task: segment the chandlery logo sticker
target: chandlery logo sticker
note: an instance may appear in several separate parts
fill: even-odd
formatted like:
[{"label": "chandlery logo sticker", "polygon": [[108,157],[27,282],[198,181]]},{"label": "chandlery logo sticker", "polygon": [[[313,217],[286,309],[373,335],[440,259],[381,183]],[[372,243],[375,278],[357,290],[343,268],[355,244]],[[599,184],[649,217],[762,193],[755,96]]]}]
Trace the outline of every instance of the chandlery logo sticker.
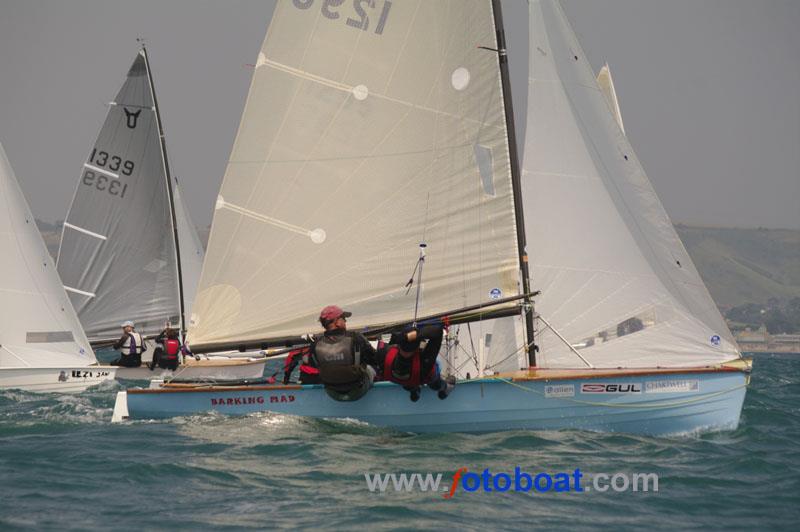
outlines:
[{"label": "chandlery logo sticker", "polygon": [[671,380],[650,381],[645,383],[645,393],[667,393],[690,392],[699,392],[700,388],[699,379],[675,379]]},{"label": "chandlery logo sticker", "polygon": [[546,398],[574,397],[575,393],[574,385],[570,384],[566,385],[545,385],[544,389]]},{"label": "chandlery logo sticker", "polygon": [[581,383],[581,393],[588,394],[598,393],[613,394],[624,394],[633,393],[637,394],[642,393],[642,383]]}]

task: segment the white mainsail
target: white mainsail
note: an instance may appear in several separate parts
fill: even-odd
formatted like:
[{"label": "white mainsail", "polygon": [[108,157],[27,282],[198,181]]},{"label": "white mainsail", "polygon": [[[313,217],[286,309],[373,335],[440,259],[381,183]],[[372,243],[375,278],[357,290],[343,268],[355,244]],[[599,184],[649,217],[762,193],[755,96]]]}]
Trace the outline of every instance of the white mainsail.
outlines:
[{"label": "white mainsail", "polygon": [[350,328],[413,319],[416,290],[404,286],[414,268],[421,240],[427,243],[420,316],[429,315],[520,293],[518,252],[507,132],[492,5],[489,0],[393,1],[357,2],[337,6],[311,0],[278,3],[256,66],[243,116],[221,189],[189,333],[191,343],[209,345],[296,335],[317,329],[319,310],[333,303],[353,312]]},{"label": "white mainsail", "polygon": [[1,144],[0,146],[0,247],[3,251],[3,258],[0,262],[0,368],[84,367],[97,362],[60,281],[54,265]]},{"label": "white mainsail", "polygon": [[598,85],[603,93],[619,126],[623,133],[625,132],[618,100],[614,84],[609,65],[606,63],[599,71],[596,78]]},{"label": "white mainsail", "polygon": [[527,131],[522,179],[532,286],[543,292],[536,302],[536,311],[541,315],[538,362],[541,367],[584,367],[577,353],[596,367],[661,367],[694,366],[738,358],[738,348],[666,214],[627,139],[613,115],[574,34],[558,2],[530,0],[530,60]]},{"label": "white mainsail", "polygon": [[[97,139],[82,169],[73,200],[64,225],[58,260],[58,270],[80,319],[91,341],[105,341],[119,337],[121,321],[133,320],[141,334],[150,335],[161,331],[166,320],[178,325],[182,319],[180,267],[188,274],[183,283],[185,301],[191,301],[196,284],[187,281],[197,277],[203,257],[195,236],[185,237],[195,232],[185,208],[175,199],[175,217],[175,232],[170,194],[177,195],[177,186],[170,183],[157,110],[145,49],[137,55],[120,90],[111,104]],[[182,250],[178,261],[176,234],[187,244],[188,252]]]}]

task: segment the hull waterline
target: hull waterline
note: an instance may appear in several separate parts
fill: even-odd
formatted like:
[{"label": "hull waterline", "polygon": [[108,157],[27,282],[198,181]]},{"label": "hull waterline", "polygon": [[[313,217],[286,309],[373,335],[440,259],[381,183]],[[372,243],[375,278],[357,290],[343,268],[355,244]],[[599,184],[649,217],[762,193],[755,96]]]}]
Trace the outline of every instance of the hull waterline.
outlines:
[{"label": "hull waterline", "polygon": [[447,399],[439,400],[435,392],[425,389],[419,402],[410,402],[407,391],[392,383],[379,383],[361,400],[350,403],[333,401],[320,386],[280,386],[183,388],[127,391],[118,393],[114,421],[130,418],[164,418],[213,411],[224,414],[239,415],[265,411],[310,417],[355,419],[372,425],[419,433],[438,432],[483,432],[526,429],[534,430],[577,429],[661,435],[705,430],[734,429],[738,425],[749,374],[740,370],[700,370],[647,373],[616,372],[596,373],[583,372],[575,378],[540,378],[530,379],[497,377],[461,382]]}]

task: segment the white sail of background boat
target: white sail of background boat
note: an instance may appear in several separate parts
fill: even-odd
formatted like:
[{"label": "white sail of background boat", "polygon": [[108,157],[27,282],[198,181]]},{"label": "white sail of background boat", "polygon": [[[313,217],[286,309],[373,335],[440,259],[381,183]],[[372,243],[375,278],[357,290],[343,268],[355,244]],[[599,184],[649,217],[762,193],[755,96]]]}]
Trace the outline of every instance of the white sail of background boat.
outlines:
[{"label": "white sail of background boat", "polygon": [[[517,165],[500,4],[498,0],[378,1],[369,9],[298,0],[278,4],[258,60],[243,117],[219,197],[189,336],[197,350],[240,344],[278,343],[314,329],[318,309],[333,303],[353,312],[347,326],[369,332],[385,324],[410,322],[414,318],[415,294],[404,286],[416,260],[418,241],[427,243],[420,317],[448,314],[451,322],[516,315],[518,322],[498,320],[483,340],[481,367],[493,367],[527,350],[523,370],[461,382],[445,402],[429,391],[413,404],[398,385],[379,382],[363,401],[335,402],[318,386],[130,390],[119,394],[114,418],[171,416],[206,410],[238,414],[261,410],[321,417],[345,417],[418,432],[577,428],[658,434],[737,426],[749,371],[608,106],[560,6],[552,1],[530,0],[530,87],[524,172]],[[529,284],[542,291],[535,307],[504,298],[530,294]],[[499,300],[505,304],[476,311],[458,311]]]},{"label": "white sail of background boat", "polygon": [[741,357],[737,345],[680,240],[593,75],[592,70],[558,2],[531,2],[531,45],[528,96],[528,120],[523,162],[523,193],[533,278],[542,295],[536,300],[536,311],[542,319],[539,366],[551,367],[581,367],[576,351],[596,367],[631,368],[677,367],[718,363]]},{"label": "white sail of background boat", "polygon": [[0,266],[0,389],[17,388],[33,391],[51,391],[74,392],[114,377],[115,368],[97,366],[97,362],[60,281],[54,265],[1,144],[0,146],[0,246],[4,251]]},{"label": "white sail of background boat", "polygon": [[[142,336],[151,337],[159,333],[167,322],[184,330],[186,317],[190,312],[205,253],[175,179],[171,177],[161,121],[146,50],[144,46],[136,57],[119,92],[110,106],[104,123],[83,167],[72,203],[64,224],[58,259],[58,269],[66,289],[91,342],[105,345],[121,335],[120,323],[131,319]],[[202,360],[187,359],[177,371],[151,371],[147,368],[119,368],[118,378],[141,379],[162,376],[227,380],[261,377],[265,361],[244,357],[218,357]],[[143,363],[152,360],[153,345],[142,357]]]},{"label": "white sail of background boat", "polygon": [[167,321],[184,329],[184,316],[188,314],[202,263],[203,251],[188,213],[179,196],[177,183],[170,175],[162,128],[146,51],[144,47],[137,55],[120,90],[109,107],[105,121],[82,169],[70,209],[65,221],[58,256],[58,270],[88,337],[93,343],[117,340],[122,322],[132,319],[141,335],[152,336],[161,331]]},{"label": "white sail of background boat", "polygon": [[597,75],[596,79],[599,87],[606,99],[619,126],[623,133],[625,132],[624,125],[622,119],[621,112],[614,84],[609,65],[606,63],[600,70]]}]

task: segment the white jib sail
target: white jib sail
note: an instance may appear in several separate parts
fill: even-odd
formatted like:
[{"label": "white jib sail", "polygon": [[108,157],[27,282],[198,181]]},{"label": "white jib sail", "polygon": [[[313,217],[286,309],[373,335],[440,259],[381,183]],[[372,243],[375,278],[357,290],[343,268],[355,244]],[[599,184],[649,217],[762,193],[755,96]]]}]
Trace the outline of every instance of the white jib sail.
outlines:
[{"label": "white jib sail", "polygon": [[87,366],[97,362],[64,290],[51,258],[4,151],[0,144],[0,249],[4,250],[0,265],[0,367],[28,367]]},{"label": "white jib sail", "polygon": [[324,305],[337,304],[353,312],[350,328],[413,319],[415,291],[404,286],[414,268],[421,239],[428,243],[421,315],[429,315],[519,293],[519,272],[508,147],[492,5],[486,0],[333,2],[297,0],[278,3],[256,66],[243,116],[218,200],[189,336],[194,344],[274,338],[318,330],[317,314]]},{"label": "white jib sail", "polygon": [[181,318],[176,249],[166,175],[152,89],[149,79],[144,51],[139,51],[119,92],[110,106],[104,123],[82,169],[73,201],[64,225],[58,260],[58,270],[90,341],[116,339],[120,334],[120,324],[126,320],[134,321],[139,332],[146,335],[158,333],[167,321],[177,325]]},{"label": "white jib sail", "polygon": [[184,300],[184,310],[187,321],[191,315],[191,311],[200,277],[204,256],[203,246],[177,183],[175,182],[173,188],[173,195],[180,254],[180,266],[182,277]]},{"label": "white jib sail", "polygon": [[628,367],[689,366],[723,361],[739,356],[737,346],[665,212],[630,145],[614,117],[558,2],[531,0],[530,5],[530,60],[527,132],[524,154],[523,191],[527,238],[531,261],[531,286],[543,291],[536,301],[536,311],[541,314],[538,363],[545,367],[583,367],[575,350],[596,367]]}]

